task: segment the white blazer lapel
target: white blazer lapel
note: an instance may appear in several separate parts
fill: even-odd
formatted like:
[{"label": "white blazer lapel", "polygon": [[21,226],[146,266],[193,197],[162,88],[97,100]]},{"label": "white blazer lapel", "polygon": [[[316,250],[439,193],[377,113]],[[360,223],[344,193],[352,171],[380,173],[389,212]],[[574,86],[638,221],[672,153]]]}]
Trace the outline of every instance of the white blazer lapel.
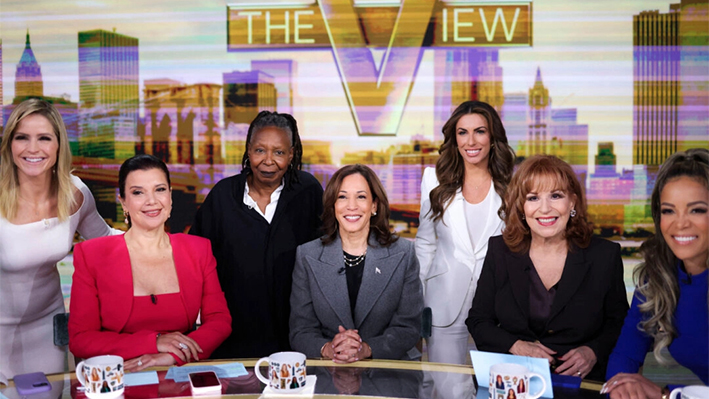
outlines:
[{"label": "white blazer lapel", "polygon": [[[501,205],[501,199],[494,189],[494,184],[491,183],[490,190],[487,194],[492,197],[487,210],[487,218],[482,237],[491,237],[500,234],[503,225],[503,221],[499,217],[497,212]],[[487,245],[487,240],[474,247],[474,253],[476,258],[481,257],[486,253]]]},{"label": "white blazer lapel", "polygon": [[475,262],[473,248],[470,238],[464,207],[464,198],[460,189],[456,194],[450,205],[446,211],[446,223],[450,226],[453,237],[455,241],[454,250],[454,257],[460,262],[467,265],[472,268]]}]

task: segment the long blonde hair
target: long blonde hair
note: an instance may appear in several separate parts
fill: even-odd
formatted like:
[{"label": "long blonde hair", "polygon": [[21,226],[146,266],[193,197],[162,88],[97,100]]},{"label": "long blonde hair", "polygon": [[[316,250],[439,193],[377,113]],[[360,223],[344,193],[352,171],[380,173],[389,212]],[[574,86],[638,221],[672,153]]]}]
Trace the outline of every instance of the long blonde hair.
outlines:
[{"label": "long blonde hair", "polygon": [[58,219],[62,221],[68,218],[75,205],[74,186],[71,180],[71,171],[72,157],[65,126],[61,116],[56,108],[47,101],[39,99],[28,99],[19,104],[13,111],[7,120],[0,150],[0,215],[8,220],[14,219],[17,213],[19,190],[19,183],[16,166],[13,159],[11,145],[18,126],[23,119],[32,114],[38,114],[44,116],[50,123],[58,140],[58,151],[56,164],[54,165],[50,189],[50,193],[57,196],[57,207]]},{"label": "long blonde hair", "polygon": [[[668,182],[684,176],[694,179],[709,190],[709,150],[697,148],[675,153],[666,160],[661,167],[651,197],[651,211],[656,231],[654,235],[647,240],[641,245],[640,251],[645,260],[634,271],[634,278],[638,293],[645,297],[645,301],[639,305],[639,309],[645,316],[638,326],[654,339],[653,353],[657,361],[662,364],[668,363],[661,353],[662,349],[670,345],[677,333],[673,320],[679,296],[679,287],[677,267],[678,259],[665,241],[660,227],[661,211],[660,197],[663,189]],[[706,265],[709,266],[709,258]]]}]

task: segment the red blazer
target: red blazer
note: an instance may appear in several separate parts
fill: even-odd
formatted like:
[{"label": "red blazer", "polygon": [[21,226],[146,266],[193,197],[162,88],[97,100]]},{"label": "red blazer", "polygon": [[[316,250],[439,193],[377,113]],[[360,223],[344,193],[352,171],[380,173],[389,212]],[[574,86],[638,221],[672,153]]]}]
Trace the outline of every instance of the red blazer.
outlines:
[{"label": "red blazer", "polygon": [[[156,339],[159,330],[148,329],[131,334],[121,332],[128,320],[133,306],[133,283],[129,254],[123,235],[96,238],[77,244],[74,249],[74,271],[71,295],[69,326],[69,348],[75,356],[83,358],[108,354],[118,355],[127,360],[146,354],[158,354]],[[201,311],[201,327],[187,334],[198,343],[204,351],[199,358],[207,358],[231,334],[231,317],[217,276],[215,259],[212,254],[210,241],[200,237],[182,234],[168,235],[171,242],[176,271],[179,282],[181,300],[193,325]]]}]

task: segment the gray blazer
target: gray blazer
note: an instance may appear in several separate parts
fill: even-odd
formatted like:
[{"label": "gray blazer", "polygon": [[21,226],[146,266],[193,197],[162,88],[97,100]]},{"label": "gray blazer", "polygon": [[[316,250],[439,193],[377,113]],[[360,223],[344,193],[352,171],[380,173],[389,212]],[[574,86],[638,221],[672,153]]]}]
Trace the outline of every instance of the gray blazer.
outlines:
[{"label": "gray blazer", "polygon": [[373,358],[386,359],[412,359],[406,353],[413,348],[420,338],[421,318],[423,303],[422,287],[419,277],[419,266],[413,243],[401,238],[388,247],[381,247],[370,234],[364,271],[353,318],[349,302],[346,274],[341,271],[344,266],[342,244],[340,238],[325,247],[318,238],[297,248],[291,296],[290,333],[290,343],[293,350],[305,353],[308,358],[318,358],[323,345],[334,338],[340,325],[347,329],[357,329],[361,338],[371,347]]}]

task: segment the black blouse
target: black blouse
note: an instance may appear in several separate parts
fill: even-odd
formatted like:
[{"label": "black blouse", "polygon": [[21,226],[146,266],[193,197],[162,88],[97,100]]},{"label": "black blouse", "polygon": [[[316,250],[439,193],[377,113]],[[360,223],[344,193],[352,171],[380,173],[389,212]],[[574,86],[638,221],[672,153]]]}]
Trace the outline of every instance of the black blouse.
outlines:
[{"label": "black blouse", "polygon": [[529,272],[530,276],[529,307],[530,305],[529,320],[529,324],[531,329],[537,336],[541,336],[545,330],[546,324],[550,316],[551,309],[556,293],[558,286],[558,282],[548,290],[547,290],[537,272],[535,268],[531,267]]},{"label": "black blouse", "polygon": [[[351,313],[354,320],[354,315],[358,293],[361,285],[365,262],[364,258],[360,263],[355,266],[350,267],[346,266],[346,274],[348,291],[350,302]],[[356,260],[360,256],[355,256],[343,251],[344,256],[350,261]]]}]

